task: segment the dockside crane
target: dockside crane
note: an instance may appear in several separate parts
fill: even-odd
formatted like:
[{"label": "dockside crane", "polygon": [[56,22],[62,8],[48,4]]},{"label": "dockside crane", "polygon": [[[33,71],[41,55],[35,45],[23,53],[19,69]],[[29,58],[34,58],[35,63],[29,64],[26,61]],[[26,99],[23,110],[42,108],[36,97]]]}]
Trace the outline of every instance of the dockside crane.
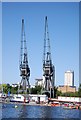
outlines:
[{"label": "dockside crane", "polygon": [[29,80],[30,74],[30,69],[28,63],[27,49],[26,44],[26,37],[25,32],[24,19],[22,19],[22,23],[21,36],[21,42],[20,55],[19,67],[20,69],[21,83],[22,89],[22,93],[27,93],[27,88],[30,88]]},{"label": "dockside crane", "polygon": [[50,42],[48,28],[47,15],[45,18],[45,26],[44,41],[44,46],[43,61],[43,88],[42,93],[44,94],[45,93],[46,95],[47,93],[50,98],[53,97],[54,97],[54,88],[55,74],[55,68],[53,64],[52,63],[51,55],[50,46]]}]

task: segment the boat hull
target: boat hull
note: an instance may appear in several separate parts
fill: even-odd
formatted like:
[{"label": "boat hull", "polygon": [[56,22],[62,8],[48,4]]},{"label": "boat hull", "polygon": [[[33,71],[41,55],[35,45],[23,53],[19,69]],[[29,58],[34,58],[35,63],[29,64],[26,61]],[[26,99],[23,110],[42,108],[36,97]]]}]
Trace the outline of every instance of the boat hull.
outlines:
[{"label": "boat hull", "polygon": [[25,103],[29,103],[29,100],[25,97],[19,94],[18,95],[14,95],[13,98],[10,99],[10,102],[16,102]]},{"label": "boat hull", "polygon": [[10,102],[14,102],[23,103],[29,103],[29,101],[23,102],[25,101],[20,101],[14,100],[10,100]]}]

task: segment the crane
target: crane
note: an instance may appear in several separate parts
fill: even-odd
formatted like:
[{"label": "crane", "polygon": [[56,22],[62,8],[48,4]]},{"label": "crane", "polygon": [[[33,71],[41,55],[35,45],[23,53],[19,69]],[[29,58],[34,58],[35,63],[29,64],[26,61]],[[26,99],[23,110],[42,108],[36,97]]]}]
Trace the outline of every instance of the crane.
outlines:
[{"label": "crane", "polygon": [[[26,44],[26,39],[25,30],[24,23],[24,19],[22,19],[22,23],[21,36],[21,42],[20,55],[19,67],[20,71],[21,81],[22,91],[23,93],[27,93],[27,88],[31,88],[30,87],[29,81],[30,73],[30,69],[28,63],[27,49]],[[28,86],[29,87],[27,87],[27,86]]]},{"label": "crane", "polygon": [[44,41],[44,45],[43,60],[43,88],[42,93],[49,94],[47,95],[51,98],[52,97],[54,97],[54,88],[55,74],[55,68],[53,64],[52,63],[51,55],[50,48],[50,42],[48,28],[47,15],[45,18],[45,26]]}]

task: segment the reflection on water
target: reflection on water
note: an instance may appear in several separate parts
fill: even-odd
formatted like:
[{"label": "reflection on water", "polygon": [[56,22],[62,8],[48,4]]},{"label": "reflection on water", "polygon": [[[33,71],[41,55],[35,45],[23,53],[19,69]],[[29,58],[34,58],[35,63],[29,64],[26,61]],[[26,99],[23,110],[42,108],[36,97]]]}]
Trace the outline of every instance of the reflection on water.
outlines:
[{"label": "reflection on water", "polygon": [[0,102],[0,120],[2,117],[2,104]]},{"label": "reflection on water", "polygon": [[4,108],[3,106],[2,113],[3,118],[79,118],[79,111],[81,114],[81,110],[74,109],[70,110],[66,110],[61,107],[57,107],[43,106],[35,106],[27,105],[29,106],[23,105],[19,105],[21,104],[16,105],[18,106],[16,109],[14,104],[13,104],[4,104],[5,106]]},{"label": "reflection on water", "polygon": [[24,106],[21,106],[21,108],[19,112],[19,118],[23,118],[28,115],[28,109],[26,109],[26,105],[22,105]]}]

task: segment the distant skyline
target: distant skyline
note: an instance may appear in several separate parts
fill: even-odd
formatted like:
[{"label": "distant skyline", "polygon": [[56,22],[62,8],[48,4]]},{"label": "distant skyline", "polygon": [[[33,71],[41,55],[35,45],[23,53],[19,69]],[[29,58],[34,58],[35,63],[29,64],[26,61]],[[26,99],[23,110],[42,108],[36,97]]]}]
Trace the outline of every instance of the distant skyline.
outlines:
[{"label": "distant skyline", "polygon": [[49,17],[48,18],[49,38],[50,38],[51,50],[52,60],[55,67],[55,85],[63,85],[64,83],[64,73],[68,70],[73,70],[74,72],[74,85],[78,86],[79,82],[79,4],[78,2],[74,3],[69,3],[71,2],[65,3],[54,3],[56,2],[50,3],[35,3],[33,2],[29,3],[25,2],[19,3],[12,2],[14,3],[10,3],[6,2],[8,3],[2,3],[2,20],[3,18],[2,25],[2,57],[3,67],[2,72],[3,76],[2,81],[3,79],[3,83],[8,83],[12,84],[13,83],[17,83],[21,81],[20,73],[19,68],[20,45],[21,35],[21,22],[22,18],[24,18],[25,24],[25,28],[27,44],[28,60],[31,72],[30,80],[30,84],[35,84],[35,79],[37,78],[41,78],[43,73],[42,67],[43,63],[42,64],[43,56],[44,31],[45,23],[45,16]]}]

